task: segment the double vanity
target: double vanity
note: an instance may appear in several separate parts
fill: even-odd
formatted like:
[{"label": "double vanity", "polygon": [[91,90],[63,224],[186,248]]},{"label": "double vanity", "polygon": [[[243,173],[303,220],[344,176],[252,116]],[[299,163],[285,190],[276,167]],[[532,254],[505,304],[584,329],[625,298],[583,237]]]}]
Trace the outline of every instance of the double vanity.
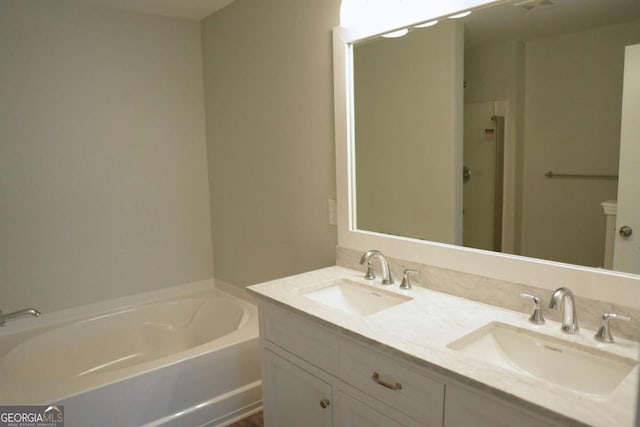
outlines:
[{"label": "double vanity", "polygon": [[634,426],[640,350],[640,344],[615,336],[615,326],[612,322],[614,342],[605,344],[611,330],[601,330],[599,339],[594,338],[596,331],[585,329],[567,333],[572,312],[572,300],[567,296],[560,308],[565,311],[563,323],[540,319],[548,306],[538,300],[538,316],[529,315],[431,290],[402,281],[382,286],[382,278],[366,279],[363,271],[335,266],[252,286],[248,289],[257,299],[260,312],[263,388],[265,419],[268,426],[546,426],[584,425],[607,426]]},{"label": "double vanity", "polygon": [[[622,101],[637,99],[640,62],[640,10],[635,2],[620,2],[615,10],[601,2],[557,2],[533,2],[466,0],[451,2],[369,2],[342,0],[341,26],[333,30],[334,103],[336,146],[337,245],[336,266],[251,286],[260,314],[264,413],[267,427],[310,426],[386,426],[508,427],[585,425],[626,427],[635,425],[640,353],[640,333],[638,239],[630,235],[630,222],[618,215],[615,272],[597,268],[602,259],[599,236],[585,233],[591,211],[601,220],[599,190],[628,201],[628,208],[637,207],[637,183],[633,149],[622,152],[620,165],[601,162],[613,147],[635,147],[637,104]],[[622,117],[602,118],[615,110],[601,103],[605,85],[612,84],[612,106],[621,106]],[[464,167],[479,159],[492,160],[474,167],[465,184]],[[590,172],[602,168],[619,171],[618,186],[611,176]],[[590,173],[543,174],[551,167]],[[591,92],[599,96],[593,104],[575,98]],[[391,268],[380,252],[364,250],[376,247],[393,258]],[[608,78],[599,70],[603,63],[612,69]],[[411,270],[420,271],[413,285]],[[619,15],[623,20],[600,19]]]}]

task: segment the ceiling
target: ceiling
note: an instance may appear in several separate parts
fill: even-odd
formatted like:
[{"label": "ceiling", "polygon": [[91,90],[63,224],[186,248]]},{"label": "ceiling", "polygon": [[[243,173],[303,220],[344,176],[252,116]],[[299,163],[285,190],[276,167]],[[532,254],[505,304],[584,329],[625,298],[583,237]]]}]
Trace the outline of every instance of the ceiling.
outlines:
[{"label": "ceiling", "polygon": [[233,2],[235,0],[78,0],[83,2],[103,5],[121,9],[143,13],[195,20],[200,20]]},{"label": "ceiling", "polygon": [[616,24],[640,19],[640,0],[517,0],[505,4],[481,9],[462,19],[465,24],[465,49],[493,43],[502,40],[531,40],[541,36],[574,32],[596,27]]}]

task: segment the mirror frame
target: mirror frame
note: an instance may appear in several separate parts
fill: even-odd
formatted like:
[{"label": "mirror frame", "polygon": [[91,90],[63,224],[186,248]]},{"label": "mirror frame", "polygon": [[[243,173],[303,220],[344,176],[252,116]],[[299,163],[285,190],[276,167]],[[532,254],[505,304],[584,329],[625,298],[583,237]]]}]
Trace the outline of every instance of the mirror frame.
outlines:
[{"label": "mirror frame", "polygon": [[[560,286],[570,287],[575,294],[584,297],[640,309],[640,276],[632,274],[489,251],[355,229],[356,206],[354,201],[355,177],[354,159],[353,58],[353,44],[401,28],[395,23],[390,27],[367,31],[337,27],[333,29],[334,104],[335,124],[338,246],[361,251],[376,248],[391,257],[506,281],[552,290]],[[428,20],[440,18],[460,11],[458,2],[449,10],[444,11],[442,5],[434,6],[432,16],[422,16],[402,26],[407,27]],[[469,10],[503,2],[481,0],[467,0]]]}]

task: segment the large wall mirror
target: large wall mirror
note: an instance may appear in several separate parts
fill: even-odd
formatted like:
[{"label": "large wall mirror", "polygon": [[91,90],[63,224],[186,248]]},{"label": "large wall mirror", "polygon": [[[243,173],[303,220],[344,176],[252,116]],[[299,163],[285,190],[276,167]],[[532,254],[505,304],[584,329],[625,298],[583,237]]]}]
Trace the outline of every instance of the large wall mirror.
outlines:
[{"label": "large wall mirror", "polygon": [[402,31],[357,41],[349,48],[348,71],[353,74],[349,89],[352,180],[350,190],[350,220],[355,230],[406,237],[571,264],[640,273],[640,252],[637,244],[640,228],[629,246],[636,264],[614,264],[615,245],[621,241],[615,215],[622,209],[629,215],[640,218],[639,202],[622,202],[621,197],[637,197],[640,182],[620,168],[640,166],[640,148],[629,150],[625,162],[620,161],[622,106],[626,46],[640,44],[640,2],[634,0],[538,0],[509,2],[478,9],[466,17],[424,23]]}]

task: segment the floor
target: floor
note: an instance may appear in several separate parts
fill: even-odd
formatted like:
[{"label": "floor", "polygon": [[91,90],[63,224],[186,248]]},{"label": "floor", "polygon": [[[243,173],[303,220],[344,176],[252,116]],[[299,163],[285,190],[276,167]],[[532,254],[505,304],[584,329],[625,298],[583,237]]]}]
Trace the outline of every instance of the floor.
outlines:
[{"label": "floor", "polygon": [[264,427],[263,415],[262,411],[259,412],[237,422],[228,426],[229,427]]}]

